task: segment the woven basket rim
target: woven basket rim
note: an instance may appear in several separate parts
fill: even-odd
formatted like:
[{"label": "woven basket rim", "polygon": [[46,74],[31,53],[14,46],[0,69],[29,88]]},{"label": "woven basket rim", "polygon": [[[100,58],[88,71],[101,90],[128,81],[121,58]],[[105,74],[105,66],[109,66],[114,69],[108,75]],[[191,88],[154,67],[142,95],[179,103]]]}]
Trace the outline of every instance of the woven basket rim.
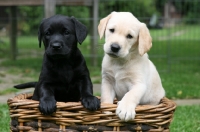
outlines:
[{"label": "woven basket rim", "polygon": [[[12,103],[18,103],[15,105],[20,105],[20,103],[25,104],[23,103],[27,102],[27,104],[39,104],[39,101],[34,100],[30,99],[32,97],[33,93],[22,93],[17,95],[16,95],[13,97],[8,99],[7,102],[8,105]],[[138,105],[135,110],[137,111],[135,112],[140,111],[147,110],[155,108],[159,108],[163,106],[161,105],[164,105],[172,107],[174,109],[176,108],[176,104],[175,102],[171,100],[166,97],[163,97],[159,104],[157,105]],[[62,105],[72,106],[81,105],[81,102],[59,102],[59,100],[56,104],[58,108],[62,107]],[[108,108],[117,107],[117,102],[119,101],[115,100],[113,104],[105,103],[101,103],[101,108]],[[100,98],[99,96],[96,97]]]},{"label": "woven basket rim", "polygon": [[[115,112],[117,105],[117,101],[113,104],[101,103],[101,108],[93,112],[89,111],[82,106],[80,102],[57,102],[57,110],[54,114],[50,116],[46,116],[41,114],[38,109],[39,101],[31,100],[33,93],[24,93],[15,96],[15,97],[8,99],[7,103],[9,107],[9,109],[11,120],[16,120],[16,118],[18,122],[28,122],[29,125],[31,120],[38,120],[38,122],[42,122],[47,120],[51,122],[53,121],[57,124],[61,126],[66,126],[70,127],[79,125],[79,128],[84,127],[87,125],[91,125],[95,126],[100,125],[118,127],[125,126],[130,124],[136,128],[141,125],[146,125],[157,129],[164,128],[169,129],[169,126],[173,118],[173,115],[176,108],[176,103],[171,100],[165,97],[162,99],[158,105],[138,105],[135,110],[136,112],[135,120],[126,122],[122,121],[116,116]],[[17,129],[12,125],[11,123],[12,128]],[[108,112],[110,113],[105,113],[105,111]]]}]

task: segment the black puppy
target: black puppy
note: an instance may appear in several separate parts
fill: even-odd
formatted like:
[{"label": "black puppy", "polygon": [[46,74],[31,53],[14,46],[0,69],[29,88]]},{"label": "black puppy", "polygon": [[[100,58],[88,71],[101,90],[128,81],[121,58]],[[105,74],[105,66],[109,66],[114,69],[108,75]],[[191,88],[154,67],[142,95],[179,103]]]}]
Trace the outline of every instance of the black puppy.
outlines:
[{"label": "black puppy", "polygon": [[87,35],[87,30],[85,26],[73,17],[69,17],[60,15],[56,15],[54,16],[43,20],[39,28],[38,34],[39,46],[41,47],[42,40],[46,49],[45,50],[42,68],[38,82],[35,82],[17,85],[15,87],[19,89],[28,87],[35,86],[34,93],[32,99],[39,101],[39,108],[40,112],[46,115],[49,115],[56,111],[56,101],[69,102],[76,102],[81,100],[82,105],[86,108],[90,110],[96,110],[100,107],[100,103],[99,99],[93,96],[93,88],[86,63],[80,51],[77,47],[77,43],[81,44]]}]

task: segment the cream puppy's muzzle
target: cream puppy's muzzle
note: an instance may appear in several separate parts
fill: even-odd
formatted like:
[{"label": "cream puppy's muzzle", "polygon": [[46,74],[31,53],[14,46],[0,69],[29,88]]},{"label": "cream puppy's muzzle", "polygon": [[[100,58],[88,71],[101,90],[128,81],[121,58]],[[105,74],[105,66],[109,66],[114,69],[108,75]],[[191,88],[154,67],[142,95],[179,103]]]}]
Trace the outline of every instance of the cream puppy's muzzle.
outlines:
[{"label": "cream puppy's muzzle", "polygon": [[118,54],[121,48],[118,43],[114,43],[110,44],[110,47],[108,48],[107,49],[105,45],[104,47],[105,47],[104,51],[106,51],[108,49],[110,50],[106,52],[109,56],[116,58],[119,56]]}]

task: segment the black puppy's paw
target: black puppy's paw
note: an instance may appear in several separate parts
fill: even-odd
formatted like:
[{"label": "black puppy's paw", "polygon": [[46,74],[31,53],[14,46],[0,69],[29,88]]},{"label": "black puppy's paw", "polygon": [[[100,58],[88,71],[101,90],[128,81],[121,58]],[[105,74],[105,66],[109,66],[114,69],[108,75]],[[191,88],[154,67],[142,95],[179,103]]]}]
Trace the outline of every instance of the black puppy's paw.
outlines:
[{"label": "black puppy's paw", "polygon": [[39,109],[42,114],[46,115],[50,115],[54,113],[55,111],[56,113],[56,100],[52,99],[54,100],[50,99],[52,100],[48,99],[41,99],[39,105]]},{"label": "black puppy's paw", "polygon": [[100,108],[100,101],[97,97],[93,96],[86,96],[82,98],[81,102],[84,107],[89,110],[94,111]]}]

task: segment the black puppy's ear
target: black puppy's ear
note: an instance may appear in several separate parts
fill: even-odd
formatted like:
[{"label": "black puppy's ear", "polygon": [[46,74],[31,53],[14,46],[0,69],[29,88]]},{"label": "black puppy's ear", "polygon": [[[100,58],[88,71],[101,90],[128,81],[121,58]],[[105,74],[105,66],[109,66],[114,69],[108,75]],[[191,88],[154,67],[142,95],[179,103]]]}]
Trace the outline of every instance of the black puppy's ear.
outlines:
[{"label": "black puppy's ear", "polygon": [[38,31],[38,38],[39,44],[39,48],[41,48],[42,35],[40,31],[40,28]]},{"label": "black puppy's ear", "polygon": [[43,37],[42,32],[43,28],[42,30],[43,24],[43,23],[45,19],[44,18],[40,24],[38,31],[38,38],[39,44],[39,48],[41,48],[42,38]]},{"label": "black puppy's ear", "polygon": [[76,37],[80,45],[83,41],[84,41],[87,35],[87,29],[85,25],[84,25],[75,18],[72,16],[71,19],[74,23],[75,27]]}]

